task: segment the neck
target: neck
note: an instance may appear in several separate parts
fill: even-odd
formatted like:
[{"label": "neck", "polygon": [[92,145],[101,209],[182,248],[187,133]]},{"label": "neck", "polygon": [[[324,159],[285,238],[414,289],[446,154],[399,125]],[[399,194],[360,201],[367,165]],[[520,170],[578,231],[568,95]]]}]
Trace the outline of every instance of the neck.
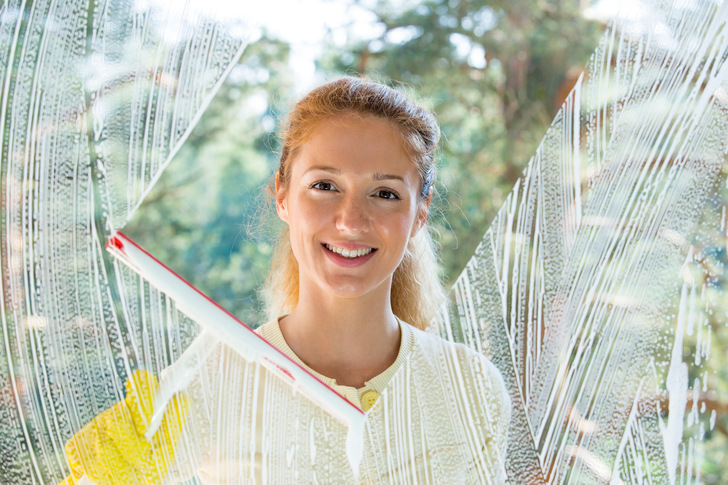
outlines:
[{"label": "neck", "polygon": [[280,320],[280,327],[286,341],[296,355],[307,365],[321,374],[336,380],[339,385],[362,387],[366,381],[386,370],[396,359],[400,344],[400,328],[392,311],[388,288],[385,295],[370,294],[355,298],[339,298],[319,294],[315,295],[300,294],[298,306],[293,312]]}]

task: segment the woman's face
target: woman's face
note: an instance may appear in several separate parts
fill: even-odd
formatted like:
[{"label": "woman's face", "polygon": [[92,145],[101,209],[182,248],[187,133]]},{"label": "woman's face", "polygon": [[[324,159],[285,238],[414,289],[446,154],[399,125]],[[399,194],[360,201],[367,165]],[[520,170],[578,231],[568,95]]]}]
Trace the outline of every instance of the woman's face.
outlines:
[{"label": "woman's face", "polygon": [[289,181],[287,187],[277,185],[276,202],[278,214],[289,226],[292,250],[299,266],[299,283],[302,296],[308,290],[323,291],[332,296],[355,298],[374,291],[389,295],[393,272],[400,263],[409,240],[425,223],[429,201],[423,202],[418,197],[420,181],[417,169],[408,156],[396,127],[386,119],[345,114],[321,122],[310,139],[302,145],[289,167]]}]

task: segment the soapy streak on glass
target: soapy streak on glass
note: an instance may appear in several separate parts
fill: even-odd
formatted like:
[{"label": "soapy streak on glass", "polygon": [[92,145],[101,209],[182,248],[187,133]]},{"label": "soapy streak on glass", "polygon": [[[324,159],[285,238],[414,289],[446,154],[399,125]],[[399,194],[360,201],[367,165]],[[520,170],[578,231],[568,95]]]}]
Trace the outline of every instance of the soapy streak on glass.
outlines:
[{"label": "soapy streak on glass", "polygon": [[[492,358],[505,377],[514,406],[506,466],[513,483],[570,483],[597,482],[662,483],[696,475],[696,448],[706,431],[699,391],[707,386],[710,330],[706,315],[726,294],[710,282],[709,247],[725,240],[726,202],[717,188],[725,184],[726,80],[726,7],[703,2],[651,8],[650,23],[626,19],[610,24],[588,67],[452,291],[456,304],[446,316],[442,334]],[[136,368],[147,368],[158,375],[179,357],[200,329],[177,311],[173,303],[130,272],[110,263],[101,246],[112,229],[122,226],[174,154],[243,48],[221,20],[196,23],[174,9],[108,1],[89,8],[84,2],[38,3],[6,2],[0,12],[2,187],[2,338],[4,353],[0,370],[0,469],[9,483],[58,482],[67,471],[62,449],[64,441],[94,416],[123,397],[122,381]],[[203,473],[260,463],[260,468],[235,471],[269,481],[352,479],[341,450],[341,426],[258,365],[221,352],[222,365],[189,387],[195,403],[174,473],[183,479],[204,461]],[[406,482],[405,463],[417,459],[425,430],[444,425],[441,418],[403,409],[382,409],[381,429],[368,428],[367,441],[383,454],[364,459],[364,476],[391,476]],[[429,463],[435,482],[462,474],[443,463]],[[697,354],[690,363],[681,353],[686,338],[696,340]],[[219,455],[202,456],[203,450],[218,450]],[[698,378],[687,381],[685,366]],[[480,450],[469,451],[486,461]]]},{"label": "soapy streak on glass", "polygon": [[[620,480],[653,483],[674,482],[676,475],[692,474],[694,447],[683,444],[684,421],[699,429],[697,405],[690,419],[683,421],[685,394],[704,385],[705,376],[688,386],[682,356],[682,325],[673,323],[672,314],[698,313],[694,307],[686,311],[684,298],[676,312],[674,297],[679,291],[681,268],[690,263],[689,241],[702,212],[725,210],[725,200],[714,201],[717,187],[724,183],[726,111],[717,95],[726,81],[725,11],[706,4],[685,6],[653,16],[663,23],[645,28],[625,22],[613,24],[596,52],[583,81],[579,83],[454,289],[458,303],[456,316],[451,316],[464,340],[478,349],[484,341],[508,380],[516,410],[511,429],[508,470],[515,476],[530,462],[527,481],[551,483]],[[658,28],[668,27],[672,36],[647,37]],[[671,413],[665,421],[660,401],[669,400]],[[646,445],[657,438],[665,444],[661,450]],[[647,474],[637,479],[635,467],[647,467]],[[579,172],[588,175],[586,188],[579,180]],[[571,120],[580,120],[582,125],[575,133]],[[667,383],[667,391],[660,391],[659,382]],[[667,336],[673,348],[661,344]],[[626,461],[642,455],[640,463]]]},{"label": "soapy streak on glass", "polygon": [[[5,2],[0,13],[1,108],[0,135],[2,142],[2,339],[0,419],[0,445],[3,480],[10,483],[57,482],[68,472],[62,445],[83,424],[123,396],[122,382],[132,369],[143,366],[159,372],[170,364],[198,331],[190,322],[180,321],[168,302],[141,286],[139,280],[116,272],[101,247],[112,228],[125,223],[129,209],[138,204],[146,189],[164,167],[243,50],[243,41],[229,34],[236,25],[212,22],[199,15],[187,19],[165,16],[165,12],[148,10],[134,2]],[[170,26],[181,35],[173,43],[161,39],[160,33]]]}]

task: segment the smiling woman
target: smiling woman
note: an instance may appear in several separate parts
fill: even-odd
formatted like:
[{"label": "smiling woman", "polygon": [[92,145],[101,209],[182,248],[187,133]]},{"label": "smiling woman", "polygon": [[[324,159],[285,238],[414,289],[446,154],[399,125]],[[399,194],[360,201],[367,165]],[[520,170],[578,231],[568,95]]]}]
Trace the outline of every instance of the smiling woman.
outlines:
[{"label": "smiling woman", "polygon": [[[221,343],[203,365],[198,383],[187,388],[187,398],[167,410],[167,422],[150,446],[135,448],[136,428],[145,428],[133,411],[150,403],[154,378],[137,372],[128,387],[127,400],[104,413],[73,438],[67,449],[70,463],[102,484],[104,475],[131,476],[140,474],[152,482],[175,476],[183,480],[195,473],[204,483],[229,483],[251,479],[258,483],[383,483],[503,483],[506,434],[510,417],[508,398],[500,373],[481,354],[423,331],[435,327],[444,302],[433,244],[426,226],[434,179],[434,155],[440,132],[433,116],[393,88],[349,76],[313,90],[296,105],[287,119],[279,168],[275,178],[276,211],[288,229],[281,235],[269,281],[272,318],[256,331],[272,345],[366,414],[362,465],[353,471],[346,456],[344,433],[315,405],[292,394],[289,386],[265,378],[234,349]],[[106,426],[128,408],[132,410],[126,428]],[[106,451],[108,442],[122,443],[126,451]],[[196,436],[183,446],[176,443],[180,436]]]},{"label": "smiling woman", "polygon": [[[282,134],[283,142],[279,168],[276,174],[277,207],[279,211],[299,162],[309,168],[324,169],[327,176],[320,180],[313,176],[311,183],[320,182],[318,190],[337,190],[333,176],[360,175],[374,183],[367,189],[381,191],[378,195],[403,200],[384,207],[408,206],[417,213],[417,225],[425,230],[413,231],[392,277],[391,304],[395,314],[423,330],[437,317],[446,298],[439,279],[440,270],[430,236],[425,223],[435,177],[434,157],[440,133],[437,123],[431,114],[397,91],[381,84],[366,82],[356,78],[344,78],[314,90],[301,100],[288,115]],[[273,317],[291,311],[299,302],[298,262],[290,248],[291,240],[287,230],[279,238],[268,283],[269,316]],[[346,187],[340,187],[339,192],[354,200]],[[348,171],[346,175],[337,164],[348,164]],[[348,224],[345,219],[336,224]]]},{"label": "smiling woman", "polygon": [[[424,226],[429,198],[420,201],[418,173],[406,154],[395,127],[386,119],[346,114],[322,122],[297,154],[291,168],[287,186],[277,185],[277,206],[279,215],[288,225],[292,251],[298,264],[299,282],[299,301],[291,314],[281,319],[281,329],[292,350],[307,363],[317,362],[321,372],[335,378],[341,383],[352,380],[357,387],[389,366],[396,357],[399,346],[399,330],[390,303],[392,276],[402,260],[409,241]],[[350,340],[354,345],[348,349],[341,341]],[[375,369],[370,373],[361,366]],[[330,348],[322,348],[325,341]]]},{"label": "smiling woman", "polygon": [[[434,443],[448,443],[447,462],[460,468],[464,482],[500,482],[509,414],[508,399],[499,373],[481,355],[422,331],[435,326],[445,301],[436,256],[426,224],[435,175],[434,156],[440,133],[433,115],[391,87],[348,76],[313,90],[293,108],[284,127],[282,152],[275,187],[277,213],[288,227],[279,240],[268,284],[271,320],[258,330],[261,335],[364,410],[369,410],[381,396],[391,396],[384,408],[409,409],[423,392],[444,396],[432,410],[439,420],[421,419],[412,428],[427,429],[432,449],[423,441],[406,467],[408,476],[424,479],[438,476],[438,461],[421,458],[437,449]],[[403,400],[396,399],[397,375],[409,375]],[[458,381],[473,392],[466,397],[447,390]],[[454,417],[447,429],[440,428],[442,416]],[[468,446],[456,445],[465,435]],[[421,368],[411,368],[421,361]]]}]

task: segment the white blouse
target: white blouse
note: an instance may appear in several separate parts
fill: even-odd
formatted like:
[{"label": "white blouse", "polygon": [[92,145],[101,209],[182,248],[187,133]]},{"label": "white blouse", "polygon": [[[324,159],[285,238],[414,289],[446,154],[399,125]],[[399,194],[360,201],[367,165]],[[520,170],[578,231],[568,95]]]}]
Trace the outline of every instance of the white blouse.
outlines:
[{"label": "white blouse", "polygon": [[462,345],[449,342],[400,321],[401,343],[397,358],[390,367],[358,389],[341,385],[307,367],[286,344],[276,318],[256,330],[261,336],[357,406],[374,401],[367,413],[363,461],[356,477],[345,455],[346,428],[319,407],[261,365],[249,362],[222,343],[188,391],[190,406],[187,419],[187,435],[178,447],[171,482],[195,475],[205,484],[252,483],[433,483],[505,483],[504,457],[510,412],[509,399],[500,374],[486,358]]}]

